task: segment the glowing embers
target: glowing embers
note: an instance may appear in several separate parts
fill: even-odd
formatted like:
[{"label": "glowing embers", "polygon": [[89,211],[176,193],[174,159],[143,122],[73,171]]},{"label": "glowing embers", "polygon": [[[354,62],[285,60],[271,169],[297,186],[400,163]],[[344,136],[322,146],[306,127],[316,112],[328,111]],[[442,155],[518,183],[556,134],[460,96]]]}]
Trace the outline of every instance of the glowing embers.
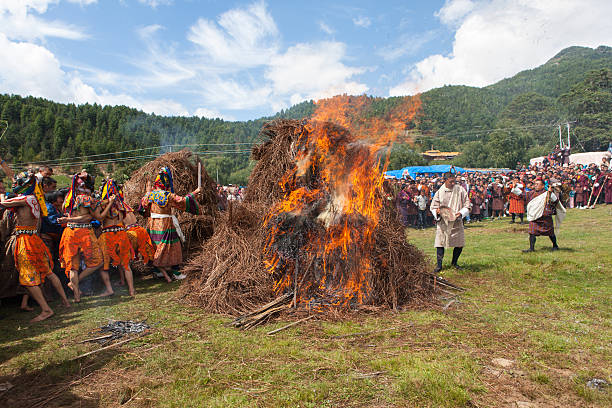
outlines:
[{"label": "glowing embers", "polygon": [[383,180],[375,150],[365,143],[354,140],[346,129],[329,123],[312,122],[305,125],[296,145],[296,166],[284,176],[280,184],[285,197],[271,209],[265,221],[267,235],[264,253],[266,265],[275,278],[275,288],[276,292],[297,291],[297,302],[338,305],[349,305],[354,302],[363,303],[368,295],[374,229],[378,221],[382,202],[379,192]]}]

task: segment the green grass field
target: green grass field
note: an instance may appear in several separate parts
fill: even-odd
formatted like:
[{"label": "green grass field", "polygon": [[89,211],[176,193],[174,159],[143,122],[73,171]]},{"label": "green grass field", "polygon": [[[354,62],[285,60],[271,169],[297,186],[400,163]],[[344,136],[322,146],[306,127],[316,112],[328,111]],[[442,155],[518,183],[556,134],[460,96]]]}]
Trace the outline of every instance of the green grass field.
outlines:
[{"label": "green grass field", "polygon": [[[58,314],[44,323],[30,324],[33,313],[20,312],[16,306],[0,308],[0,383],[10,382],[15,387],[0,394],[1,407],[120,407],[488,407],[603,407],[612,405],[612,386],[599,390],[586,387],[592,377],[612,382],[612,273],[612,207],[601,207],[589,211],[571,210],[558,238],[562,251],[551,253],[548,238],[539,238],[535,254],[520,253],[527,245],[526,225],[509,225],[507,219],[469,225],[466,232],[467,244],[461,259],[463,271],[445,270],[444,276],[468,290],[445,310],[439,305],[373,315],[363,314],[342,322],[310,321],[268,337],[265,332],[285,324],[281,320],[246,333],[224,326],[229,317],[208,314],[181,304],[176,297],[177,282],[169,285],[148,278],[137,282],[138,297],[131,301],[121,288],[113,299],[90,297],[68,311],[52,303]],[[99,346],[78,342],[92,336],[88,333],[110,319],[146,319],[155,325],[151,334],[118,347],[73,362],[69,359]],[[407,232],[408,239],[433,257],[433,230]]]}]

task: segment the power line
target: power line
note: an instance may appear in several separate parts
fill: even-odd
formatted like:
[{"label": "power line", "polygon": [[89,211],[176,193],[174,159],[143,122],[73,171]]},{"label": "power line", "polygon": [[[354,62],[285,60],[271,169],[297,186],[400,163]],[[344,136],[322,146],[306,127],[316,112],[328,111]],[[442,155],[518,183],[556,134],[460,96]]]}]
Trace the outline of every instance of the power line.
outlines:
[{"label": "power line", "polygon": [[82,162],[89,162],[91,158],[122,154],[126,153],[143,152],[147,150],[158,149],[174,148],[197,147],[206,147],[239,146],[243,146],[247,145],[251,146],[257,144],[254,142],[237,142],[235,143],[213,143],[191,144],[179,144],[159,146],[149,147],[122,151],[91,155],[81,156],[77,156],[69,158],[52,159],[40,161],[26,162],[15,163],[14,166],[33,165],[41,165],[45,164],[50,166],[55,165],[63,165],[67,162],[82,158]]},{"label": "power line", "polygon": [[[60,163],[56,166],[65,166],[69,167],[83,164],[98,165],[129,161],[137,161],[146,159],[157,158],[162,154],[150,154],[148,155],[130,156],[118,158],[109,158],[97,160],[84,160]],[[197,155],[212,155],[235,154],[250,154],[252,150],[219,150],[215,151],[209,151],[193,152]],[[10,165],[13,169],[25,167],[20,163]]]},{"label": "power line", "polygon": [[460,132],[438,132],[433,135],[423,133],[422,136],[432,136],[436,137],[445,136],[458,136],[471,134],[478,133],[491,133],[495,131],[506,130],[525,129],[539,127],[549,127],[553,128],[557,125],[545,124],[538,124],[536,125],[529,125],[512,127],[502,128],[481,129],[477,128],[473,128],[473,130],[466,131]]}]

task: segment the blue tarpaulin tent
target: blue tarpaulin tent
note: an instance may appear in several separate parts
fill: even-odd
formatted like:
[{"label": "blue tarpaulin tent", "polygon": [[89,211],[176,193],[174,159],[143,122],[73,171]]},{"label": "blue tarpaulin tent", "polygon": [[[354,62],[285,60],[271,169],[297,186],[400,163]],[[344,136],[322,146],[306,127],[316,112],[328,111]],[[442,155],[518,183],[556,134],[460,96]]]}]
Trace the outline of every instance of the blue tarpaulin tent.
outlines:
[{"label": "blue tarpaulin tent", "polygon": [[[450,165],[433,165],[429,166],[412,166],[403,168],[399,170],[392,170],[385,172],[385,177],[395,178],[400,179],[406,173],[413,179],[418,175],[438,175],[450,171],[451,167]],[[460,173],[464,173],[467,171],[460,167],[455,166],[454,168],[455,172]]]}]

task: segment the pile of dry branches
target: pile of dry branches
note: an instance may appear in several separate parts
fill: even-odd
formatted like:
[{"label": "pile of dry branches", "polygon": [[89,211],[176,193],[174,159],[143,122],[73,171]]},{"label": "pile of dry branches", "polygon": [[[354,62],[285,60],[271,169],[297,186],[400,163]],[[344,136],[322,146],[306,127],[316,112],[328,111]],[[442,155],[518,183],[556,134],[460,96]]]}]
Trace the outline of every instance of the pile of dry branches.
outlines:
[{"label": "pile of dry branches", "polygon": [[259,134],[262,143],[252,149],[251,159],[258,161],[250,176],[245,198],[245,202],[273,205],[281,199],[283,194],[279,183],[288,170],[295,166],[296,146],[297,140],[303,129],[302,122],[295,120],[277,120],[265,123]]},{"label": "pile of dry branches", "polygon": [[235,315],[249,311],[274,297],[272,277],[265,269],[262,259],[262,250],[265,236],[260,224],[266,212],[266,207],[253,204],[230,205],[229,211],[222,215],[216,224],[214,235],[204,243],[199,254],[191,259],[184,269],[189,278],[181,287],[181,291],[190,303],[198,305],[210,312]]},{"label": "pile of dry branches", "polygon": [[[152,183],[160,168],[166,166],[171,170],[174,183],[174,189],[176,194],[183,196],[195,190],[198,185],[197,175],[199,158],[190,151],[186,149],[178,152],[164,154],[135,171],[123,187],[126,200],[133,208],[138,208],[141,198],[145,195],[147,183]],[[214,219],[217,213],[216,185],[206,172],[202,165],[202,193],[198,202],[200,207],[200,215],[193,215],[181,211],[177,216],[186,239],[186,247],[192,249],[197,247],[212,235]],[[146,220],[139,217],[139,222],[142,226],[146,226]]]},{"label": "pile of dry branches", "polygon": [[[279,183],[283,177],[295,164],[298,137],[303,130],[302,123],[294,120],[276,120],[265,125],[260,134],[264,142],[252,150],[252,159],[259,160],[250,177],[245,203],[241,205],[235,205],[232,210],[222,217],[216,225],[214,236],[204,244],[199,255],[188,264],[186,271],[189,278],[182,287],[183,296],[191,303],[201,305],[206,311],[235,315],[246,313],[272,300],[278,296],[273,290],[274,282],[263,263],[263,252],[265,240],[263,222],[269,209],[282,198],[283,193]],[[365,304],[378,307],[399,308],[413,301],[432,297],[433,289],[429,266],[423,253],[406,241],[403,229],[394,217],[383,213],[375,230],[375,246],[371,255],[373,268],[369,283],[370,291]]]}]

